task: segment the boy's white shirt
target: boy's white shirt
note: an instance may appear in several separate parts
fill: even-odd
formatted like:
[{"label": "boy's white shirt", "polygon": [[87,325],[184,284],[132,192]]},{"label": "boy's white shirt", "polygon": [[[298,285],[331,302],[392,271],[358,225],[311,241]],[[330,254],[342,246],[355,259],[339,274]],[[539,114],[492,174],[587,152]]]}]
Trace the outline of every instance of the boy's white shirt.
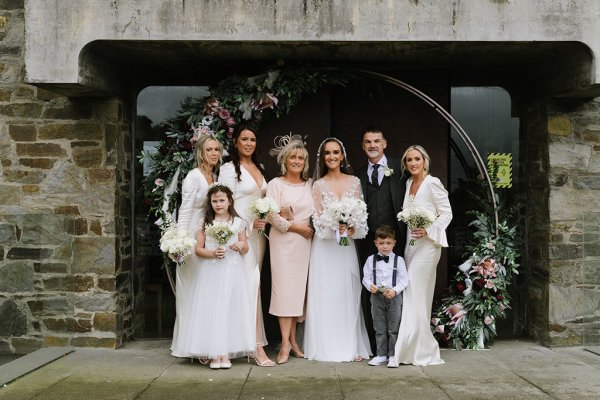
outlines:
[{"label": "boy's white shirt", "polygon": [[[395,254],[392,251],[389,255],[389,260],[387,263],[382,260],[376,262],[376,267],[377,283],[373,282],[373,259],[377,254],[369,256],[363,268],[363,278],[362,283],[365,288],[370,291],[371,284],[373,284],[379,287],[383,284],[388,288],[392,287],[392,280]],[[405,262],[403,257],[398,256],[396,281],[396,285],[393,288],[397,294],[401,293],[409,284],[409,280]]]}]

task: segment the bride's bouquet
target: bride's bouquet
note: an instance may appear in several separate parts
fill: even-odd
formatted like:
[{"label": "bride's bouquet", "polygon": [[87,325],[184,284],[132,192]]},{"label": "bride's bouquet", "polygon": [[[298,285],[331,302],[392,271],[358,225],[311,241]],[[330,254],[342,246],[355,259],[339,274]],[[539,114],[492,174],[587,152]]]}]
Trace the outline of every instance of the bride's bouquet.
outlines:
[{"label": "bride's bouquet", "polygon": [[[250,204],[249,209],[249,213],[259,219],[266,219],[270,215],[275,213],[279,213],[280,209],[279,205],[272,198],[268,197],[264,197],[260,198],[257,198]],[[258,231],[259,234],[264,233],[262,229]]]},{"label": "bride's bouquet", "polygon": [[176,262],[178,266],[183,264],[185,256],[191,255],[196,245],[196,240],[190,237],[189,236],[186,230],[178,228],[176,224],[172,224],[163,233],[160,239],[160,247],[162,252],[167,253],[169,258]]},{"label": "bride's bouquet", "polygon": [[229,223],[225,221],[214,221],[211,223],[205,225],[205,235],[213,239],[217,242],[219,246],[224,246],[232,237],[238,233],[232,229]]},{"label": "bride's bouquet", "polygon": [[342,234],[339,233],[339,224],[346,224],[350,227],[357,227],[362,224],[366,224],[368,214],[366,203],[360,199],[348,197],[345,197],[340,200],[334,201],[327,206],[324,213],[329,218],[323,218],[329,221],[332,229],[336,230],[336,238],[339,245],[344,246],[350,245],[347,230]]},{"label": "bride's bouquet", "polygon": [[[398,220],[404,222],[408,227],[410,229],[424,228],[425,229],[432,225],[436,218],[434,214],[427,210],[414,205],[413,203],[410,203],[408,207],[401,211],[397,216]],[[409,245],[413,246],[416,240],[412,239],[409,241]]]}]

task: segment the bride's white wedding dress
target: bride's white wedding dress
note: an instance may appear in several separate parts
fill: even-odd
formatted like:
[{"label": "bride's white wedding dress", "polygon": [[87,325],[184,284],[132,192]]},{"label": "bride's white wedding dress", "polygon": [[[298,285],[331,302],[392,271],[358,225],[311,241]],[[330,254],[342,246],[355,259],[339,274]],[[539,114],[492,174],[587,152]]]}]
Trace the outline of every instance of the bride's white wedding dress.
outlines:
[{"label": "bride's white wedding dress", "polygon": [[427,230],[427,237],[416,239],[413,246],[409,245],[411,236],[408,232],[404,258],[408,268],[409,284],[403,293],[403,301],[402,316],[395,351],[395,358],[398,363],[422,366],[440,364],[444,363],[440,356],[439,346],[430,329],[431,312],[436,276],[436,269],[441,253],[441,247],[448,247],[445,230],[452,219],[452,212],[448,198],[448,194],[439,179],[428,175],[422,183],[415,196],[409,195],[412,178],[406,183],[406,193],[403,208],[407,207],[411,201],[416,206],[430,211],[437,216],[436,221]]},{"label": "bride's white wedding dress", "polygon": [[[315,236],[312,243],[307,292],[306,317],[304,336],[304,349],[305,357],[311,360],[343,362],[341,361],[351,361],[358,356],[365,358],[370,356],[370,347],[361,307],[361,293],[362,287],[359,272],[359,264],[354,240],[349,238],[350,246],[341,246],[337,244],[334,230],[319,223],[319,215],[327,205],[339,199],[335,193],[327,189],[326,183],[322,178],[314,182],[313,191],[317,212],[313,219],[315,227]],[[349,176],[351,183],[343,195],[362,199],[359,178]],[[355,237],[365,237],[367,229],[365,220],[364,226],[356,227]]]}]

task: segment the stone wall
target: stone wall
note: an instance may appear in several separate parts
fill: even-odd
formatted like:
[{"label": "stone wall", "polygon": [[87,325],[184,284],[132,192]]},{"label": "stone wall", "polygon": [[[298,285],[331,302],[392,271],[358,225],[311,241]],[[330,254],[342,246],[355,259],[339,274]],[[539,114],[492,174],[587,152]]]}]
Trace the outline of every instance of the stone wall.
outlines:
[{"label": "stone wall", "polygon": [[131,214],[130,187],[131,143],[129,113],[122,100],[95,98],[66,98],[24,83],[24,30],[23,1],[2,0],[0,4],[0,339],[0,352],[26,353],[42,346],[61,346],[65,345],[115,347],[131,334]]},{"label": "stone wall", "polygon": [[548,251],[548,297],[549,345],[575,345],[600,343],[600,237],[599,233],[600,187],[600,98],[592,101],[558,100],[548,103],[549,167],[549,211],[550,219],[549,232],[550,243]]}]

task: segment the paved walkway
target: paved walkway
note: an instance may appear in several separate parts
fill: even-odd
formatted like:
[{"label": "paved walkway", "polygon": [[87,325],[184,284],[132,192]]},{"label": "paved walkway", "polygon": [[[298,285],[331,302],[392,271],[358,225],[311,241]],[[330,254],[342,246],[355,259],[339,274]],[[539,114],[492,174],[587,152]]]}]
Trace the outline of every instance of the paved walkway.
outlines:
[{"label": "paved walkway", "polygon": [[402,366],[397,369],[369,366],[365,363],[324,363],[292,358],[288,364],[269,368],[260,368],[241,359],[234,360],[233,369],[212,371],[196,362],[192,365],[188,359],[175,359],[169,355],[169,341],[137,341],[117,350],[80,349],[29,374],[0,389],[0,400],[62,400],[117,399],[122,400],[243,399],[448,399],[600,399],[600,356],[579,347],[550,349],[525,341],[497,341],[489,351],[441,351],[446,364],[428,367]]}]

